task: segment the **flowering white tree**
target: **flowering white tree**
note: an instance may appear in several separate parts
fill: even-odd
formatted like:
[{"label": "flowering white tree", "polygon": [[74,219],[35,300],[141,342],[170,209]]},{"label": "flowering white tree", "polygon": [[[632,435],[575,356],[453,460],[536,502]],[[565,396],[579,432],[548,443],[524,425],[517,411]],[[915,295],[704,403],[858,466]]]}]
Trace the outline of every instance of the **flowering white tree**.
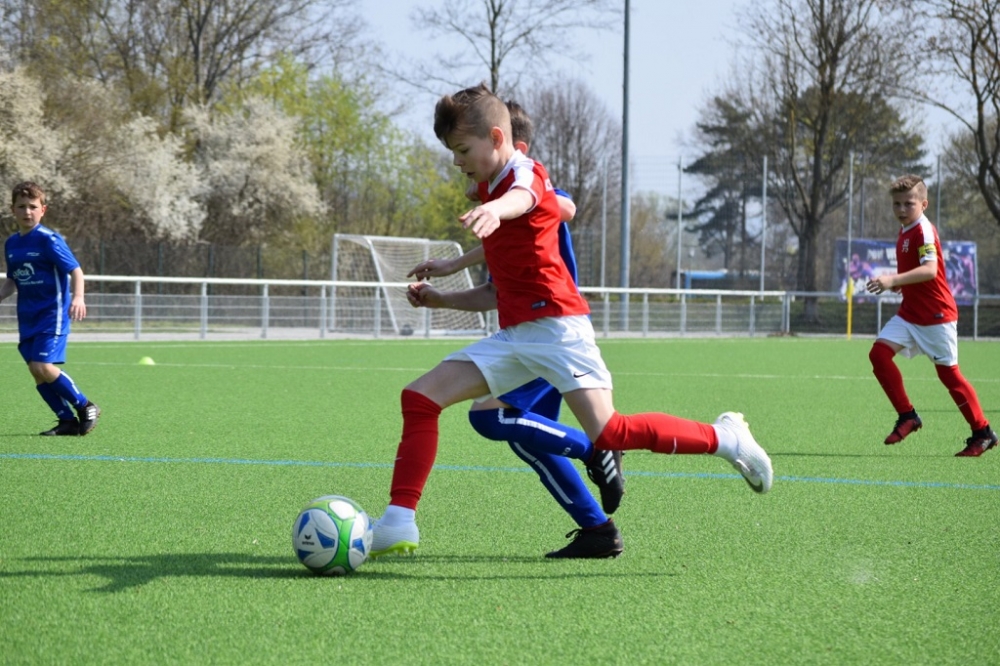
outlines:
[{"label": "flowering white tree", "polygon": [[199,167],[183,160],[181,139],[174,135],[168,134],[162,138],[158,137],[156,120],[141,116],[135,118],[121,129],[121,138],[117,146],[120,151],[110,170],[111,180],[132,205],[133,209],[152,226],[154,235],[161,238],[181,240],[197,238],[206,216],[203,200],[208,191],[208,186],[201,174]]},{"label": "flowering white tree", "polygon": [[208,215],[201,233],[202,240],[225,243],[241,242],[258,242],[287,228],[299,218],[323,215],[325,208],[311,175],[306,157],[296,146],[296,120],[285,115],[269,101],[259,97],[251,97],[230,113],[213,115],[206,107],[190,109],[187,116],[196,140],[195,162],[205,175],[208,188],[206,199]]},{"label": "flowering white tree", "polygon": [[44,118],[43,107],[44,96],[39,85],[19,67],[11,71],[0,71],[0,180],[8,187],[25,180],[37,181],[51,197],[58,194],[72,195],[73,187],[59,166],[66,144],[66,138],[61,131],[48,126]]}]

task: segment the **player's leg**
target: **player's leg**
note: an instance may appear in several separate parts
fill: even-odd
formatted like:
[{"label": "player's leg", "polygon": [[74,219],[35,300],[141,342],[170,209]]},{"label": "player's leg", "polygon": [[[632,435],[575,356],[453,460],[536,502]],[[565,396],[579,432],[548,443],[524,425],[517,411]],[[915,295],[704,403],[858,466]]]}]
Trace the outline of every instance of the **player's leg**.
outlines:
[{"label": "player's leg", "polygon": [[58,422],[56,426],[40,434],[45,435],[81,435],[81,425],[78,415],[80,408],[88,404],[88,400],[77,388],[70,378],[61,371],[57,364],[64,363],[67,335],[39,335],[21,341],[18,346],[19,352],[27,363],[29,371],[35,380],[38,393],[56,415]]},{"label": "player's leg", "polygon": [[960,371],[958,365],[947,366],[935,365],[939,379],[943,383],[965,419],[970,425],[972,432],[971,437],[967,438],[965,447],[954,455],[958,457],[977,457],[997,445],[998,437],[991,427],[982,410],[976,391]]},{"label": "player's leg", "polygon": [[415,511],[434,463],[438,445],[438,422],[441,411],[449,405],[486,394],[489,390],[481,373],[473,362],[446,360],[404,388],[401,395],[403,426],[401,438],[397,451],[390,490],[390,503],[382,517],[374,524],[371,551],[373,557],[396,552],[411,552],[419,544],[419,533],[415,520]]},{"label": "player's leg", "polygon": [[[618,466],[613,469],[614,479],[612,483],[603,485],[595,480],[601,492],[600,506],[585,485],[577,467],[566,457],[534,449],[519,442],[508,440],[510,448],[537,473],[540,481],[553,498],[574,521],[578,527],[566,535],[574,538],[566,547],[547,553],[546,557],[571,558],[590,558],[615,557],[624,550],[621,534],[608,515],[616,510],[620,504],[624,489],[620,466],[620,451],[608,455],[617,455]],[[491,398],[476,404],[473,409],[481,411],[522,408],[557,423],[563,399],[556,389],[545,380],[537,379],[502,396],[502,400]]]},{"label": "player's leg", "polygon": [[884,440],[884,444],[896,444],[922,427],[922,422],[906,392],[901,373],[894,359],[900,351],[918,348],[910,327],[900,317],[894,316],[883,328],[868,354],[875,376],[898,416],[892,431]]},{"label": "player's leg", "polygon": [[580,389],[563,394],[564,399],[598,449],[611,450],[645,449],[664,454],[708,454],[720,456],[736,468],[755,492],[766,493],[773,483],[773,470],[769,457],[750,432],[742,413],[724,412],[712,425],[663,413],[644,413],[625,415],[618,412],[613,407],[611,391],[606,389]]},{"label": "player's leg", "polygon": [[[562,450],[544,449],[551,452],[572,457],[581,453],[585,464],[594,465],[594,451],[619,451],[633,449],[647,449],[659,453],[714,454],[724,458],[736,468],[756,492],[768,492],[774,479],[769,457],[753,438],[740,413],[728,412],[720,416],[714,424],[701,423],[661,413],[622,415],[613,406],[611,389],[612,381],[595,340],[591,321],[586,317],[545,318],[534,323],[522,333],[532,343],[517,353],[526,367],[556,386],[581,425],[584,434],[582,442],[571,429],[537,428],[534,441],[539,445],[565,443]],[[520,425],[512,418],[507,427]],[[593,443],[588,450],[583,441]]]},{"label": "player's leg", "polygon": [[986,418],[975,390],[959,369],[958,352],[957,321],[941,325],[915,328],[914,335],[920,348],[934,361],[937,375],[970,427],[972,434],[966,441],[966,446],[955,455],[959,457],[977,457],[997,445],[997,437]]}]

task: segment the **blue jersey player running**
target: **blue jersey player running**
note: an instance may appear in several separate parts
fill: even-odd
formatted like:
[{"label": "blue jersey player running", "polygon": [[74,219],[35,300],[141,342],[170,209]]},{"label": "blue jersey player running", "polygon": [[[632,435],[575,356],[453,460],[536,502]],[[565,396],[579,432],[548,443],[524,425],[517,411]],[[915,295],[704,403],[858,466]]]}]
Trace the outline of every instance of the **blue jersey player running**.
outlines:
[{"label": "blue jersey player running", "polygon": [[[602,451],[587,468],[588,474],[600,489],[602,501],[600,506],[586,487],[572,459],[526,447],[517,441],[509,441],[509,445],[516,454],[536,471],[542,484],[579,527],[566,536],[575,538],[566,546],[545,556],[553,558],[598,558],[619,556],[623,549],[623,541],[619,530],[608,515],[616,510],[622,497],[624,480],[621,474],[621,451]],[[506,419],[525,418],[526,413],[536,414],[558,422],[562,400],[560,393],[544,379],[539,378],[497,399],[491,399],[499,416]],[[484,255],[480,246],[453,260],[432,259],[418,265],[408,275],[421,279],[449,274],[483,261]],[[562,220],[558,230],[561,256],[573,278],[577,282],[577,266],[567,221],[575,215],[575,206],[567,193],[557,189]],[[516,102],[507,102],[511,112],[512,134],[516,148],[526,154],[532,135],[531,120]],[[447,295],[438,292],[424,282],[410,289],[410,301],[414,306],[447,307]]]},{"label": "blue jersey player running", "polygon": [[47,210],[45,191],[34,182],[22,182],[13,187],[11,209],[20,229],[5,241],[4,252],[7,269],[6,278],[0,288],[0,302],[17,293],[17,313],[19,332],[18,349],[36,383],[36,390],[56,415],[58,422],[56,426],[39,434],[48,436],[85,435],[95,429],[101,410],[79,390],[71,378],[57,367],[65,362],[67,341],[71,320],[82,320],[86,315],[83,272],[73,253],[60,235],[39,223]]}]

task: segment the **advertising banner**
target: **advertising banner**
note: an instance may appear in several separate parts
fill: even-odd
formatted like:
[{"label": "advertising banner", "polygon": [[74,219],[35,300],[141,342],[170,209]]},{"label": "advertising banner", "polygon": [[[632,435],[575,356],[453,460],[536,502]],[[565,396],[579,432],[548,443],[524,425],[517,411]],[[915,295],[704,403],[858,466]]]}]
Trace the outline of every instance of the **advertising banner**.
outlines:
[{"label": "advertising banner", "polygon": [[[854,302],[863,302],[874,297],[866,292],[865,285],[868,280],[883,273],[896,273],[895,240],[852,239],[850,255],[847,253],[847,239],[837,239],[835,253],[834,289],[839,291],[842,299],[846,300],[848,277],[853,282]],[[967,241],[942,241],[942,247],[949,285],[958,305],[970,305],[978,289],[976,243]],[[882,300],[899,300],[900,296],[886,292]]]}]

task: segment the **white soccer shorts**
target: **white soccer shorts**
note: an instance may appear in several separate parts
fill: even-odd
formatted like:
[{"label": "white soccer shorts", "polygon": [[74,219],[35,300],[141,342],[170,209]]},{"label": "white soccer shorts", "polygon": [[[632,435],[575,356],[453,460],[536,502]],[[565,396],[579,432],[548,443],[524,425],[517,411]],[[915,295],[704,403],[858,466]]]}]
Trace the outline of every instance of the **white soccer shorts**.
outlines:
[{"label": "white soccer shorts", "polygon": [[920,326],[912,324],[895,315],[884,326],[878,337],[902,346],[903,348],[899,353],[909,358],[922,354],[928,356],[936,365],[953,366],[958,364],[958,348],[957,321],[927,326]]},{"label": "white soccer shorts", "polygon": [[446,356],[445,361],[472,361],[484,375],[493,397],[500,396],[539,377],[546,379],[562,393],[585,388],[612,389],[612,379],[597,345],[591,320],[586,315],[549,317],[502,329],[490,337],[475,342],[461,350]]}]

